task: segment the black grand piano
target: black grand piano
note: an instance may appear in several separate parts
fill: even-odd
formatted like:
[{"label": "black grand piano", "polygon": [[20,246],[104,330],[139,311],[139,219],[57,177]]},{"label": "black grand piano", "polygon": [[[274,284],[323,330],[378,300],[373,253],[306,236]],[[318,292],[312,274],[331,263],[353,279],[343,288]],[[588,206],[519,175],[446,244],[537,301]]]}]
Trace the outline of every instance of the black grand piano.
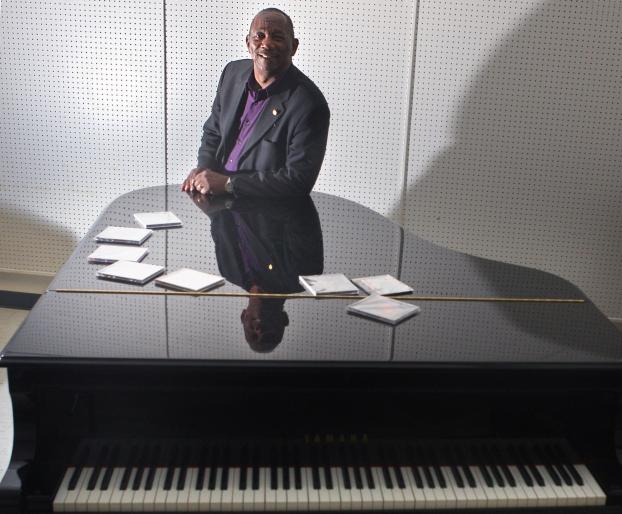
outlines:
[{"label": "black grand piano", "polygon": [[[15,441],[10,466],[0,485],[0,512],[222,512],[444,510],[455,512],[622,512],[621,467],[618,459],[620,398],[622,387],[622,335],[576,286],[551,274],[462,254],[429,243],[367,208],[329,194],[314,193],[310,198],[267,202],[226,198],[190,197],[171,186],[142,189],[117,198],[99,217],[1,355],[0,366],[7,368],[15,422]],[[143,262],[164,265],[169,272],[187,267],[223,276],[226,284],[203,295],[173,294],[151,282],[144,287],[99,279],[88,257],[97,246],[92,237],[108,226],[135,226],[134,212],[173,211],[183,222],[182,228],[158,230],[142,245],[150,250]],[[420,306],[421,313],[394,326],[347,313],[346,307],[357,299],[312,297],[299,286],[298,275],[340,272],[351,278],[391,274],[415,289],[402,300]]]}]

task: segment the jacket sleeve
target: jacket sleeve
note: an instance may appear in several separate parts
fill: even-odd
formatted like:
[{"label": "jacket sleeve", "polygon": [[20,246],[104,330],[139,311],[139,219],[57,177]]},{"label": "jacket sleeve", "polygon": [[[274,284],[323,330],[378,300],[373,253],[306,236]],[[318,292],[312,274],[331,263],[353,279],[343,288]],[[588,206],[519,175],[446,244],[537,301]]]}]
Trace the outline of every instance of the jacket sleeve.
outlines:
[{"label": "jacket sleeve", "polygon": [[220,78],[215,99],[212,105],[211,113],[203,127],[203,133],[199,150],[197,168],[208,168],[219,172],[221,167],[216,157],[217,151],[221,143],[222,138],[221,127],[221,96],[224,79],[229,65],[227,65],[223,71]]},{"label": "jacket sleeve", "polygon": [[316,181],[324,158],[329,130],[330,112],[327,103],[322,99],[319,105],[315,105],[302,116],[294,128],[288,143],[285,165],[277,170],[243,170],[231,178],[235,196],[281,197],[306,195],[310,193]]}]

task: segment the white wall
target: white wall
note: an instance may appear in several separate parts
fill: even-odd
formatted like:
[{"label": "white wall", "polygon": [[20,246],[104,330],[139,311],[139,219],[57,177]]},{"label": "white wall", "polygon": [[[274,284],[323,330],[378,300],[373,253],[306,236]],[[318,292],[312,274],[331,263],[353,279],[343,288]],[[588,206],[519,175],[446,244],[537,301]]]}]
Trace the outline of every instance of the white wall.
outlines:
[{"label": "white wall", "polygon": [[[622,4],[615,0],[449,0],[333,2],[292,0],[270,4],[285,9],[293,18],[301,45],[294,61],[324,92],[333,113],[327,156],[316,189],[351,198],[401,222],[427,239],[467,252],[553,271],[577,284],[610,316],[622,317],[621,179],[621,53],[619,33]],[[226,0],[67,0],[47,3],[3,0],[0,17],[0,268],[35,271],[55,271],[104,206],[118,195],[143,186],[179,182],[194,163],[202,125],[208,114],[222,66],[229,60],[245,57],[244,37],[253,14],[267,3]]]}]

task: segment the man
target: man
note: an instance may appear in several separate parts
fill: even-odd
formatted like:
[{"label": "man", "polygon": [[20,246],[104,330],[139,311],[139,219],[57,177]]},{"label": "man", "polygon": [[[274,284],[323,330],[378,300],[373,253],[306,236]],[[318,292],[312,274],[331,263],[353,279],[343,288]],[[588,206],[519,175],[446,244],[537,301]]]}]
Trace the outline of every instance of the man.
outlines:
[{"label": "man", "polygon": [[251,59],[231,62],[225,68],[221,76],[211,115],[204,125],[202,141],[198,154],[198,167],[192,170],[182,185],[182,191],[216,194],[230,193],[236,196],[282,197],[309,194],[316,180],[325,154],[330,114],[325,98],[313,82],[291,63],[298,47],[291,19],[279,9],[269,8],[258,13],[253,20],[246,42]]}]

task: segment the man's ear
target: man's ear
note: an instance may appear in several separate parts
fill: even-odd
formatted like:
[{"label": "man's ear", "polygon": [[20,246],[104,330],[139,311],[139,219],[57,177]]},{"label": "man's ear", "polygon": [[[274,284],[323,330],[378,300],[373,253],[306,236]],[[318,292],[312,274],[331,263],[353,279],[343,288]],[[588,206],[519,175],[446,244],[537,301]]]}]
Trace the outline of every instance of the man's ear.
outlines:
[{"label": "man's ear", "polygon": [[251,53],[251,50],[249,44],[249,36],[248,34],[245,38],[245,42],[247,47],[248,52]]},{"label": "man's ear", "polygon": [[299,42],[300,41],[296,38],[294,38],[293,41],[292,50],[292,54],[290,55],[294,56],[298,48]]}]

